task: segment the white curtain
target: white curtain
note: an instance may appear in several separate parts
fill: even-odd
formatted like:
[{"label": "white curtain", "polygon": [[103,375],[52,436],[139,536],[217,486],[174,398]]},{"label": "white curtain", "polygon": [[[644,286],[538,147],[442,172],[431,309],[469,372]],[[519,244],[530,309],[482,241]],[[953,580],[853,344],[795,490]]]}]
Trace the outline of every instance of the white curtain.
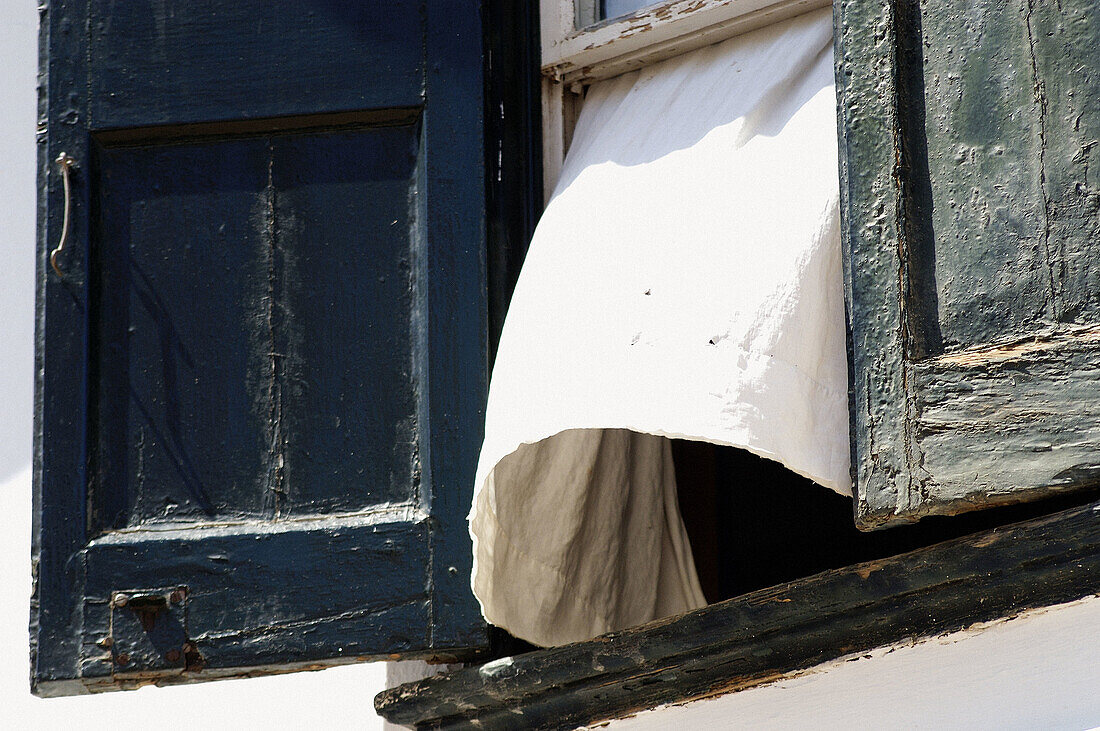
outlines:
[{"label": "white curtain", "polygon": [[474,546],[473,588],[488,621],[540,646],[572,642],[704,604],[677,504],[668,436],[737,446],[774,460],[842,494],[850,493],[846,366],[838,217],[837,151],[830,11],[815,12],[594,85],[588,91],[560,181],[535,233],[506,321],[492,379],[470,525]]}]

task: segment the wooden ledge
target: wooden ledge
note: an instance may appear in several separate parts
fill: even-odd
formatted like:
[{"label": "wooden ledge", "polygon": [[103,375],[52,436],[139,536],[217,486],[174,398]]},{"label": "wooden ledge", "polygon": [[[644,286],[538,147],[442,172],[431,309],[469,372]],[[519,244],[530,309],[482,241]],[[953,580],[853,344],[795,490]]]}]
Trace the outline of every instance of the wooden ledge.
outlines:
[{"label": "wooden ledge", "polygon": [[1005,526],[889,558],[854,565],[752,593],[681,615],[570,645],[528,653],[389,689],[376,696],[375,709],[390,722],[425,728],[558,729],[619,717],[661,704],[675,703],[742,690],[842,656],[906,640],[938,635],[1033,608],[1067,602],[1100,592],[1100,501],[1033,520]]}]

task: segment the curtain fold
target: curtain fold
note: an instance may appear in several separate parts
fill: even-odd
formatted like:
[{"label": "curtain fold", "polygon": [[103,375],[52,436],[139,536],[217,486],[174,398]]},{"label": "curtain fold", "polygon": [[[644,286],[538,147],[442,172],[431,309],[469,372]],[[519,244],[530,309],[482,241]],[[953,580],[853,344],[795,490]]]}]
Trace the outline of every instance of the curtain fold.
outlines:
[{"label": "curtain fold", "polygon": [[837,153],[830,14],[827,8],[594,85],[588,91],[562,176],[534,235],[508,314],[494,367],[470,524],[474,545],[473,587],[487,620],[536,645],[562,645],[704,604],[677,504],[668,436],[747,448],[843,494],[850,494],[845,336],[839,238]]}]

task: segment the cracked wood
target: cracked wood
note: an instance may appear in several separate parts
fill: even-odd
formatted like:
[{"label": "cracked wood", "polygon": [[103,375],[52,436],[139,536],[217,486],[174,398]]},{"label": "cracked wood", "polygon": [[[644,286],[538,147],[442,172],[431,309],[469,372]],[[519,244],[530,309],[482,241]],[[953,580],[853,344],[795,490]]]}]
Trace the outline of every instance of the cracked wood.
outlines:
[{"label": "cracked wood", "polygon": [[959,630],[975,623],[1016,615],[1027,609],[1070,601],[1100,592],[1100,504],[1095,503],[1045,517],[998,528],[907,553],[831,571],[737,597],[695,611],[569,645],[527,653],[388,689],[375,697],[375,708],[390,722],[422,729],[559,729],[597,723],[658,706],[720,695],[771,682],[832,659],[892,644]]},{"label": "cracked wood", "polygon": [[852,344],[853,422],[857,510],[866,527],[1034,497],[1100,483],[1100,341],[1100,186],[1088,163],[1100,132],[1100,11],[1084,0],[991,2],[851,0],[837,4],[837,74],[841,132],[843,217]]}]

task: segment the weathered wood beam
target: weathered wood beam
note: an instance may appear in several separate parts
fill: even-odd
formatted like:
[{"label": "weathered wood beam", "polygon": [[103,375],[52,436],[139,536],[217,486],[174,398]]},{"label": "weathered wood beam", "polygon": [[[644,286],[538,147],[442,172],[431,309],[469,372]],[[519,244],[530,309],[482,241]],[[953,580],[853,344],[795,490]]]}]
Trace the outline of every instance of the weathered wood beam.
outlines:
[{"label": "weathered wood beam", "polygon": [[752,593],[682,615],[567,646],[533,652],[386,690],[375,698],[376,710],[390,722],[425,728],[564,728],[621,716],[661,704],[681,702],[741,690],[843,656],[902,641],[959,630],[978,622],[1012,616],[1026,609],[1062,603],[1100,592],[1100,501],[1044,517],[1002,527],[884,559],[854,565]]},{"label": "weathered wood beam", "polygon": [[633,13],[579,29],[574,28],[573,3],[569,1],[543,5],[542,28],[542,70],[545,76],[570,84],[584,84],[611,77],[733,37],[830,4],[830,0],[675,0],[648,6]]}]

